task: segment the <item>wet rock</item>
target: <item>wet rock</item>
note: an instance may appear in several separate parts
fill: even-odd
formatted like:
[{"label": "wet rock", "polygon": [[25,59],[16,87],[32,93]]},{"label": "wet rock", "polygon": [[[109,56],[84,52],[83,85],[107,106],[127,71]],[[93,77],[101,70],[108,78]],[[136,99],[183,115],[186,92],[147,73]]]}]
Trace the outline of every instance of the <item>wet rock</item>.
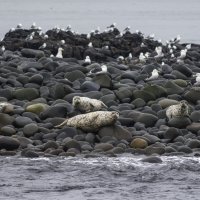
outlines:
[{"label": "wet rock", "polygon": [[34,135],[38,130],[38,125],[34,123],[32,123],[25,125],[23,128],[23,132],[26,137],[30,137]]},{"label": "wet rock", "polygon": [[196,139],[191,139],[187,142],[187,146],[192,149],[196,148],[200,148],[200,141]]},{"label": "wet rock", "polygon": [[104,151],[108,151],[112,149],[113,149],[113,145],[108,143],[98,143],[100,144],[96,144],[94,148],[94,149]]},{"label": "wet rock", "polygon": [[181,146],[179,147],[178,148],[178,152],[180,152],[184,153],[189,154],[193,152],[191,148],[187,146]]},{"label": "wet rock", "polygon": [[48,142],[44,144],[43,149],[44,151],[48,149],[57,149],[59,146],[57,142],[55,141],[48,141]]},{"label": "wet rock", "polygon": [[80,151],[81,151],[81,147],[79,143],[80,142],[75,141],[77,140],[71,139],[68,141],[64,142],[63,147],[64,151],[66,151],[71,148],[74,148]]},{"label": "wet rock", "polygon": [[191,124],[186,127],[187,129],[188,130],[192,132],[197,133],[200,129],[200,122],[195,122]]},{"label": "wet rock", "polygon": [[20,145],[20,142],[18,140],[11,137],[5,136],[0,136],[0,149],[13,150],[18,149]]},{"label": "wet rock", "polygon": [[163,162],[161,158],[156,156],[151,156],[146,158],[141,159],[141,162],[156,163],[162,163]]},{"label": "wet rock", "polygon": [[161,155],[165,153],[165,148],[161,147],[160,147],[149,146],[145,148],[145,154],[149,155],[156,154]]}]

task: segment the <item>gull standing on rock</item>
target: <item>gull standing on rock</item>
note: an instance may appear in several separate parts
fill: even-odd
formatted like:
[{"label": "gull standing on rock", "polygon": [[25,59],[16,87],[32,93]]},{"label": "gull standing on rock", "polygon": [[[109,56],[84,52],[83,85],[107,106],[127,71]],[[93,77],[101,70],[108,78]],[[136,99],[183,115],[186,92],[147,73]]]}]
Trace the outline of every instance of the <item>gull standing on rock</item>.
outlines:
[{"label": "gull standing on rock", "polygon": [[155,48],[155,50],[157,54],[155,57],[159,58],[157,57],[163,57],[164,55],[162,52],[162,48],[163,47],[159,46]]},{"label": "gull standing on rock", "polygon": [[56,57],[59,58],[63,58],[62,52],[64,49],[60,47],[59,46],[58,51]]},{"label": "gull standing on rock", "polygon": [[84,61],[84,65],[90,65],[91,64],[91,60],[89,56],[86,56],[85,60]]},{"label": "gull standing on rock", "polygon": [[181,59],[184,59],[185,58],[187,53],[187,49],[183,49],[182,51],[181,49],[180,56],[177,58]]},{"label": "gull standing on rock", "polygon": [[146,58],[144,54],[143,53],[142,51],[139,56],[139,61],[141,62],[145,62],[146,60]]},{"label": "gull standing on rock", "polygon": [[194,85],[198,85],[199,87],[200,83],[200,73],[196,73],[195,75],[192,75],[196,77],[196,83],[195,81]]},{"label": "gull standing on rock", "polygon": [[147,81],[154,80],[158,78],[159,74],[157,69],[154,69],[152,72],[152,73],[151,77],[144,79]]}]

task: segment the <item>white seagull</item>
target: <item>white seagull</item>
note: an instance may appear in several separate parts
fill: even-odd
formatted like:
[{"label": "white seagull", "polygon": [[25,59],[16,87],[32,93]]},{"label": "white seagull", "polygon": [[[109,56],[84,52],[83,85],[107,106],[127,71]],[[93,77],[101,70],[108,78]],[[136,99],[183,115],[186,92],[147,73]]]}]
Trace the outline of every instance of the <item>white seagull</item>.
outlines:
[{"label": "white seagull", "polygon": [[155,69],[152,71],[152,75],[148,78],[144,79],[147,81],[154,80],[158,78],[159,74],[157,69]]},{"label": "white seagull", "polygon": [[85,61],[84,59],[84,64],[87,65],[91,64],[91,60],[89,56],[86,56]]},{"label": "white seagull", "polygon": [[64,49],[60,47],[59,46],[58,51],[56,57],[59,58],[63,58],[62,52]]}]

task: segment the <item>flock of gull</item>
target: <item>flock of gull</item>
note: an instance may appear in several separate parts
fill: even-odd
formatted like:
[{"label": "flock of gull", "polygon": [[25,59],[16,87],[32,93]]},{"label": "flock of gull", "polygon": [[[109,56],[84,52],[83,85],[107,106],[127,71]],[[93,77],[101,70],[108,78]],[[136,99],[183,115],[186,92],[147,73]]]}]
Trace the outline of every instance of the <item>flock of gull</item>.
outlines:
[{"label": "flock of gull", "polygon": [[[163,51],[163,45],[161,40],[158,40],[158,41],[160,45],[156,47],[154,52],[153,53],[147,52],[145,53],[141,52],[137,58],[133,57],[131,52],[128,56],[129,57],[124,58],[123,56],[119,56],[117,59],[118,64],[119,63],[126,63],[124,64],[131,63],[139,63],[143,64],[148,63],[148,60],[157,59],[161,61],[161,65],[165,65],[164,61],[161,59],[165,57],[165,55]],[[183,63],[184,65],[184,58],[186,57],[187,53],[191,48],[191,44],[187,44],[184,49],[181,49],[178,55],[173,52],[177,51],[177,45],[180,41],[182,36],[178,35],[174,38],[168,41],[167,40],[165,45],[168,50],[171,59],[175,59],[177,63]],[[37,29],[37,33],[44,39],[48,39],[48,35],[43,32],[41,27],[36,26],[36,25],[35,21],[30,27],[33,31],[27,36],[26,40],[28,41],[33,40]],[[65,44],[65,40],[60,40],[58,49],[56,55],[51,54],[50,57],[64,58],[63,57],[63,53],[61,53],[65,50],[61,46]],[[104,63],[101,67],[93,69],[89,72],[89,76],[93,73],[106,73],[107,71],[107,67]],[[157,69],[153,69],[152,73],[151,71],[151,76],[145,79],[145,81],[156,80],[159,76],[160,71]],[[73,33],[75,35],[80,33],[73,31],[71,25],[68,25],[66,29],[62,29],[58,27],[56,27],[52,30],[55,30],[58,34],[59,32],[60,31],[69,31]],[[100,29],[98,26],[95,30],[91,30],[86,36],[89,41],[91,37],[91,36],[100,33]],[[123,31],[118,34],[120,35],[116,35],[115,38],[122,38],[125,33],[130,32],[130,25],[123,30]],[[116,23],[114,23],[107,27],[107,29],[103,32],[108,33],[113,32],[116,27]],[[192,76],[197,78],[196,79],[195,85],[200,85],[200,73],[197,73]],[[89,56],[86,56],[84,60],[84,64],[89,66],[92,62]],[[18,24],[16,28],[12,28],[11,27],[10,32],[12,32],[18,29],[23,29],[23,28],[22,24]],[[47,46],[48,45],[44,42],[39,48],[39,50],[44,50]],[[153,40],[154,40],[155,36],[156,35],[152,34],[146,37],[146,39]],[[0,51],[0,55],[6,50],[5,46],[1,46]],[[134,33],[144,36],[144,35],[141,31],[137,30]],[[88,45],[89,48],[94,48],[92,42],[89,42]],[[140,46],[141,47],[145,47],[146,45],[142,42]],[[109,46],[105,46],[101,48],[109,49]]]}]

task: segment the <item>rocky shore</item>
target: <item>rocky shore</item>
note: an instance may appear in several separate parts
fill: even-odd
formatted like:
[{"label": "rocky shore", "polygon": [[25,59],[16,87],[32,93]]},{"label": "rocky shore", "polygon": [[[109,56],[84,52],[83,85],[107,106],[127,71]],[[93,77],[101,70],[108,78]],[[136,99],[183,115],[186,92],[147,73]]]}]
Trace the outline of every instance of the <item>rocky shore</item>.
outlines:
[{"label": "rocky shore", "polygon": [[[140,32],[132,33],[127,29],[122,33],[113,25],[104,32],[94,31],[88,34],[82,34],[74,33],[69,27],[65,30],[55,28],[44,33],[37,27],[26,29],[19,27],[8,32],[0,43],[0,106],[1,110],[0,117],[0,156],[19,155],[27,157],[52,156],[74,156],[82,154],[86,157],[101,155],[114,156],[118,154],[126,153],[152,155],[183,155],[188,154],[200,156],[200,84],[197,78],[200,71],[200,44],[181,44],[179,36],[164,44],[150,36],[146,37]],[[120,115],[114,125],[104,126],[93,132],[88,132],[74,127],[66,126],[59,128],[55,127],[66,119],[83,113],[79,110],[75,109],[72,102],[74,96],[86,97],[102,101],[106,106],[105,111],[117,111]],[[182,99],[188,103],[189,111],[189,116],[176,117],[168,120],[166,116],[166,110],[169,106],[178,104]],[[158,76],[151,76],[155,68]],[[105,70],[101,71],[102,66],[106,66]],[[58,48],[62,49],[58,56]],[[86,56],[91,60],[85,60]]]}]

